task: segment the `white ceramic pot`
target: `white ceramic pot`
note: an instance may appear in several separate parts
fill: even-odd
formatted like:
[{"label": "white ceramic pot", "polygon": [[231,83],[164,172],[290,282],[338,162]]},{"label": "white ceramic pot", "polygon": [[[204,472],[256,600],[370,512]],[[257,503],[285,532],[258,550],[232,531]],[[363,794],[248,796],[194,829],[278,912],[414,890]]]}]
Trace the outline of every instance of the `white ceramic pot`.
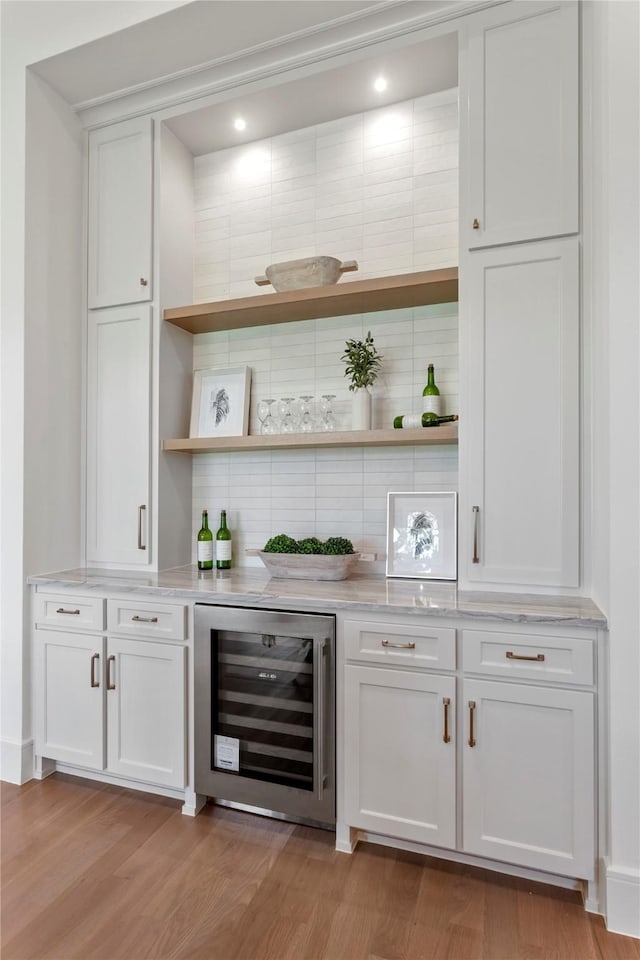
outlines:
[{"label": "white ceramic pot", "polygon": [[366,388],[360,388],[353,393],[352,404],[352,430],[367,430],[371,429],[371,395]]}]

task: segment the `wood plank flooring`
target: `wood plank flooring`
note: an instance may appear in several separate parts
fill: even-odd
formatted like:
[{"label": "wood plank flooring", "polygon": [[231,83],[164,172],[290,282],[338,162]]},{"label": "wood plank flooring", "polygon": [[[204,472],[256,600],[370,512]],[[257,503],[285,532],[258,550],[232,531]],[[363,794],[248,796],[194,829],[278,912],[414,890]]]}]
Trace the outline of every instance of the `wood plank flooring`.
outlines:
[{"label": "wood plank flooring", "polygon": [[315,960],[609,960],[640,960],[640,941],[607,933],[601,918],[584,913],[579,894],[371,844],[361,844],[352,856],[334,852],[334,834],[210,805],[196,818],[182,817],[178,802],[58,774],[42,782],[33,781],[21,787],[2,783],[1,935],[3,960]]}]

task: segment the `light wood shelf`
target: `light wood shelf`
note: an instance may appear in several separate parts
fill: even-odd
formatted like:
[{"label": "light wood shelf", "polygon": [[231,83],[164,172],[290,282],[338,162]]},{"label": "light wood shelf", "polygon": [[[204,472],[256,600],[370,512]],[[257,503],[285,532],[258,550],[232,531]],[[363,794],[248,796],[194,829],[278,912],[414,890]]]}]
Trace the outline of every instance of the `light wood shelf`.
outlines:
[{"label": "light wood shelf", "polygon": [[239,437],[215,438],[164,439],[163,444],[163,451],[191,453],[224,452],[312,448],[311,449],[363,446],[369,447],[378,446],[456,444],[458,440],[458,423],[450,423],[434,427],[410,429],[387,429],[363,431],[347,431],[306,434],[264,436],[252,435]]},{"label": "light wood shelf", "polygon": [[458,271],[456,267],[387,277],[342,282],[334,285],[192,305],[164,310],[164,320],[195,334],[335,316],[339,316],[458,301]]}]

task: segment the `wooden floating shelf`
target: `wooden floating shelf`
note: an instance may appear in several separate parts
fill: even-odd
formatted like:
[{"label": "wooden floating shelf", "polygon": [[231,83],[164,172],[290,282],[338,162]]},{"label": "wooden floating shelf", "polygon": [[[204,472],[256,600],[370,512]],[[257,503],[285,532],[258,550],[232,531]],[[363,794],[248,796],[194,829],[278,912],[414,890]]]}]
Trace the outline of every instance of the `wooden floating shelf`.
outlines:
[{"label": "wooden floating shelf", "polygon": [[394,276],[343,282],[333,285],[199,304],[164,310],[164,320],[194,334],[354,314],[458,301],[458,271],[456,267]]},{"label": "wooden floating shelf", "polygon": [[458,443],[458,426],[456,422],[435,427],[408,429],[387,429],[363,431],[347,431],[273,436],[253,435],[239,437],[213,438],[165,439],[163,443],[163,450],[188,453],[231,452],[237,451],[311,449],[368,446],[385,446],[454,444]]}]

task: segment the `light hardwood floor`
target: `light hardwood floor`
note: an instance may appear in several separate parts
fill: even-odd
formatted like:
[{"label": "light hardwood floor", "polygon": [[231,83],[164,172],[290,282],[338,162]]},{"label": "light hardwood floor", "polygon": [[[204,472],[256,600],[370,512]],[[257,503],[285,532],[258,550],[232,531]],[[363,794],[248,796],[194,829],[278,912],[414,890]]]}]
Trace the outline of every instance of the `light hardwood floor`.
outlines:
[{"label": "light hardwood floor", "polygon": [[601,918],[585,914],[576,893],[369,844],[361,844],[352,857],[334,852],[334,834],[210,805],[195,819],[182,817],[178,802],[57,774],[43,782],[33,781],[22,787],[2,784],[2,960],[35,958],[125,960],[184,958],[190,960],[421,960],[481,960],[640,960],[640,941],[607,933]]}]

